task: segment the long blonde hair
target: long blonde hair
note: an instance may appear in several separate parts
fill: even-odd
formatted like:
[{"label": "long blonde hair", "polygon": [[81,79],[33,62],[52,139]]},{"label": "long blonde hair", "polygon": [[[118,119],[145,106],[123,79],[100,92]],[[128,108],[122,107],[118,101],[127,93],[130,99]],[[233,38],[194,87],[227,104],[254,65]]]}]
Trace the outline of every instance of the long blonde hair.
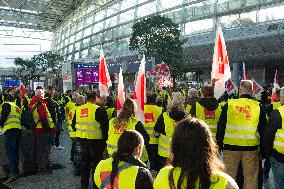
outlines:
[{"label": "long blonde hair", "polygon": [[167,107],[167,111],[168,113],[174,109],[178,110],[179,111],[185,112],[184,101],[184,100],[181,93],[179,92],[174,92],[171,100]]},{"label": "long blonde hair", "polygon": [[119,129],[125,125],[129,120],[132,117],[130,116],[135,116],[135,106],[134,101],[130,99],[126,99],[123,105],[123,107],[120,113],[116,119],[115,118],[115,123],[114,125],[115,129]]}]

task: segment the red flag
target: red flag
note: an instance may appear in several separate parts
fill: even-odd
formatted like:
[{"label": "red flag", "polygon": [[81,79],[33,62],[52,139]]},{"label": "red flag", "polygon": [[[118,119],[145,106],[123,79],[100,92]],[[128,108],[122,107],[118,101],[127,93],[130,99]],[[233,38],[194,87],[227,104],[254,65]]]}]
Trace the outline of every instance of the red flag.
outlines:
[{"label": "red flag", "polygon": [[146,90],[145,92],[146,87],[145,86],[146,82],[145,77],[145,56],[143,56],[143,58],[141,61],[141,62],[137,76],[135,88],[134,95],[134,101],[136,102],[137,106],[136,117],[141,121],[144,123],[144,112],[145,94]]},{"label": "red flag", "polygon": [[244,61],[243,63],[243,80],[247,80],[247,75],[245,65]]},{"label": "red flag", "polygon": [[119,114],[123,106],[125,99],[124,85],[123,80],[122,69],[120,68],[119,78],[118,85],[117,101],[117,114]]},{"label": "red flag", "polygon": [[256,95],[260,95],[263,90],[263,87],[259,84],[252,78],[253,86],[253,94]]},{"label": "red flag", "polygon": [[226,83],[226,90],[229,95],[233,93],[235,93],[236,88],[235,85],[231,79],[229,79]]},{"label": "red flag", "polygon": [[217,99],[221,97],[225,91],[225,82],[229,79],[231,78],[231,74],[230,69],[229,62],[226,49],[225,41],[223,36],[222,29],[220,23],[217,23],[216,35],[213,59],[211,76],[211,80],[214,84],[214,95]]},{"label": "red flag", "polygon": [[100,56],[99,73],[99,84],[100,96],[109,96],[108,88],[111,86],[111,82],[106,63],[103,52],[102,48],[100,52]]},{"label": "red flag", "polygon": [[279,77],[278,72],[276,69],[274,80],[272,93],[271,102],[276,102],[277,100],[277,94],[276,93],[277,89],[280,89],[279,82]]}]

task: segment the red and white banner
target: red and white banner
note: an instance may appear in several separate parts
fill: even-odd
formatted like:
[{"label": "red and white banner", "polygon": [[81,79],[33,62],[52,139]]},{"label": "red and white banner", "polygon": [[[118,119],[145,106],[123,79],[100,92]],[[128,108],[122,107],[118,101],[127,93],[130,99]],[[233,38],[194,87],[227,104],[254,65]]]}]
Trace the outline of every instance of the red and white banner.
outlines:
[{"label": "red and white banner", "polygon": [[122,108],[125,101],[125,97],[124,86],[123,80],[122,69],[120,68],[119,78],[117,79],[119,79],[118,82],[118,86],[117,101],[117,114],[118,116]]},{"label": "red and white banner", "polygon": [[263,92],[263,87],[259,84],[252,78],[253,86],[253,93],[255,96],[259,95],[257,96],[261,95],[262,90]]},{"label": "red and white banner", "polygon": [[243,80],[247,80],[247,74],[245,66],[245,63],[243,61],[243,70],[242,74],[243,76]]},{"label": "red and white banner", "polygon": [[237,87],[236,86],[233,82],[232,79],[229,79],[226,83],[226,90],[229,95],[236,92]]},{"label": "red and white banner", "polygon": [[154,70],[150,71],[147,71],[147,77],[151,77],[158,78],[164,77],[169,78],[170,76],[170,68],[164,63],[160,63],[162,64],[155,65]]},{"label": "red and white banner", "polygon": [[99,86],[100,96],[109,96],[109,94],[108,90],[111,85],[111,82],[108,70],[104,56],[102,48],[101,47],[100,56],[99,73]]},{"label": "red and white banner", "polygon": [[145,56],[143,56],[143,58],[141,61],[141,62],[137,76],[135,88],[134,93],[134,98],[133,98],[137,105],[136,117],[143,123],[144,123],[144,108],[146,92],[146,86],[145,69]]},{"label": "red and white banner", "polygon": [[276,92],[279,88],[280,90],[279,81],[279,77],[278,72],[276,69],[274,80],[272,93],[271,102],[276,102],[277,100],[277,96]]},{"label": "red and white banner", "polygon": [[222,29],[220,23],[217,23],[216,35],[213,59],[211,76],[211,80],[214,84],[214,96],[218,99],[223,95],[226,89],[225,86],[225,82],[229,80],[231,78],[231,74],[230,69],[228,57],[226,49],[225,41],[223,36]]}]

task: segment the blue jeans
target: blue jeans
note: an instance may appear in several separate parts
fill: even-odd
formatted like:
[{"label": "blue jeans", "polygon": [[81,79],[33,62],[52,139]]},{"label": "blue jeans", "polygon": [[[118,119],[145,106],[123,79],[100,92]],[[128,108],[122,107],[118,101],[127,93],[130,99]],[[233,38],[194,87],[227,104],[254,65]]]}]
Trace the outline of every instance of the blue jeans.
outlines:
[{"label": "blue jeans", "polygon": [[273,175],[274,175],[275,185],[275,189],[283,189],[284,183],[284,163],[279,162],[275,159],[272,156],[270,159],[271,163],[271,167]]},{"label": "blue jeans", "polygon": [[19,150],[21,134],[21,131],[17,129],[11,129],[13,130],[8,130],[4,133],[5,139],[5,144],[7,155],[8,160],[9,168],[11,174],[18,174],[19,172],[19,167],[18,169],[19,161]]}]

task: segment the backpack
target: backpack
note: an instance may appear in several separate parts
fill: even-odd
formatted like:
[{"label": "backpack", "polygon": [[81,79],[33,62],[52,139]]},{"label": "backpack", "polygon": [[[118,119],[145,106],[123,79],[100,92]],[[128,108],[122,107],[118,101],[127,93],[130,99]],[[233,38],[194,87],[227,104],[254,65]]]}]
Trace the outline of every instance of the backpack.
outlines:
[{"label": "backpack", "polygon": [[38,106],[39,105],[43,103],[44,102],[36,102],[32,109],[33,110],[28,109],[24,109],[24,111],[22,111],[21,120],[21,125],[27,129],[30,130],[35,129],[38,122],[36,123],[33,116],[33,112]]}]

